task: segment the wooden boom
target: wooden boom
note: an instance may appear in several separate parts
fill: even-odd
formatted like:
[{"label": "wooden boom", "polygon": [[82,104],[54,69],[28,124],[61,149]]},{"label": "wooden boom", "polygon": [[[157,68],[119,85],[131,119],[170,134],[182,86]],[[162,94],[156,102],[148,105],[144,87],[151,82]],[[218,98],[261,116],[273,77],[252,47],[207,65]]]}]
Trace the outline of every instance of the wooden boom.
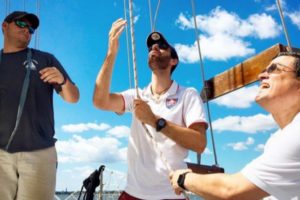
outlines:
[{"label": "wooden boom", "polygon": [[[287,51],[287,47],[281,44],[276,44],[268,49],[241,63],[240,63],[226,71],[210,79],[205,81],[205,86],[201,93],[201,96],[204,102],[206,102],[228,93],[247,85],[252,83],[258,80],[259,73],[267,67],[271,61],[278,53]],[[300,49],[293,48],[293,52],[294,51],[300,52]],[[205,89],[206,91],[206,96],[205,93]]]}]

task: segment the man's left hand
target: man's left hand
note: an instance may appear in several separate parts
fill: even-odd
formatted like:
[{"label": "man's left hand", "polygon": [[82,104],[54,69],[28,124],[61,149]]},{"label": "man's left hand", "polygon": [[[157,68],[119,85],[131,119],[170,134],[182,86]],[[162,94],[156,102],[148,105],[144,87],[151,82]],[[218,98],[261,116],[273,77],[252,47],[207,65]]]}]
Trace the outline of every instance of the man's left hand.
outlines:
[{"label": "man's left hand", "polygon": [[65,81],[64,78],[63,74],[55,67],[47,67],[39,71],[40,75],[40,77],[43,81],[52,84],[61,84]]}]

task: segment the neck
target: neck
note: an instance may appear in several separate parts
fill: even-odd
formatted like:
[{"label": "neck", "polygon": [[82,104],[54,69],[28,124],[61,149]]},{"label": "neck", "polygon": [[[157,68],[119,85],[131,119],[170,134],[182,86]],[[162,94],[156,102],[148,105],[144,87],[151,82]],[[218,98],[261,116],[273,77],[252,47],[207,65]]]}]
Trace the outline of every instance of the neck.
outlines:
[{"label": "neck", "polygon": [[152,74],[152,78],[151,87],[152,93],[157,95],[161,95],[167,91],[170,87],[171,86],[173,81],[172,81],[170,76],[158,76],[154,74]]},{"label": "neck", "polygon": [[295,116],[300,112],[300,108],[296,109],[292,108],[294,109],[283,109],[271,113],[274,119],[280,128],[282,129],[290,123],[291,123]]},{"label": "neck", "polygon": [[21,47],[23,48],[19,47],[10,47],[6,45],[6,47],[4,44],[3,52],[6,53],[11,53],[20,51],[25,49],[28,47]]}]

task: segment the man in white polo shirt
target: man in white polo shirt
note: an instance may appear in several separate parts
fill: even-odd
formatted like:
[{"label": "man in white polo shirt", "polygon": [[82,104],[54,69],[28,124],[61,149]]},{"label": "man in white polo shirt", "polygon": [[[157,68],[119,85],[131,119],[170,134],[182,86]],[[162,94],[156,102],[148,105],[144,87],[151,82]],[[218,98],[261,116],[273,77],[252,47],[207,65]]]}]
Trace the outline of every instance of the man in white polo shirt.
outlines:
[{"label": "man in white polo shirt", "polygon": [[[175,81],[170,78],[178,63],[178,56],[176,51],[159,32],[154,32],[150,34],[147,40],[147,45],[149,50],[148,57],[148,63],[152,73],[152,79],[148,86],[144,89],[139,89],[140,99],[138,98],[135,89],[130,89],[120,93],[111,93],[109,91],[113,67],[119,44],[119,37],[124,28],[126,21],[122,19],[118,19],[113,24],[109,34],[109,46],[106,58],[96,80],[93,100],[95,107],[105,110],[110,110],[121,114],[125,112],[133,112],[133,117],[128,147],[128,166],[127,185],[124,191],[118,199],[123,200],[146,199],[184,199],[184,196],[178,196],[173,192],[168,179],[169,170],[173,170],[187,167],[184,160],[188,155],[189,149],[199,153],[204,151],[206,144],[206,129],[207,125],[204,113],[202,100],[195,89],[181,87]],[[143,125],[143,123],[149,132],[148,134]]]}]

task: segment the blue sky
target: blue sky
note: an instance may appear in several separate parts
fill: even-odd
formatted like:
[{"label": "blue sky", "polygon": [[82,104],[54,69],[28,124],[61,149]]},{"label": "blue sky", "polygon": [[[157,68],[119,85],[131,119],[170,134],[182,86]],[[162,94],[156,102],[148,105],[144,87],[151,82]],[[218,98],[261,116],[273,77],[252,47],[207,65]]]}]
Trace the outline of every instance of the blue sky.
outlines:
[{"label": "blue sky", "polygon": [[[84,1],[80,0],[39,0],[39,14],[41,23],[36,36],[31,42],[31,46],[52,53],[58,58],[80,90],[81,96],[80,101],[76,104],[69,104],[62,101],[58,94],[54,97],[55,116],[56,144],[58,152],[57,190],[80,190],[83,179],[102,164],[106,166],[105,175],[106,189],[114,188],[123,189],[125,180],[127,141],[130,130],[131,114],[119,116],[111,112],[98,110],[92,106],[92,98],[95,80],[106,54],[108,43],[108,35],[112,22],[119,18],[124,16],[124,0],[99,1],[95,0]],[[200,92],[202,85],[200,65],[197,49],[196,38],[200,39],[206,80],[268,48],[277,43],[286,43],[275,0],[231,0],[197,1],[196,8],[199,35],[195,36],[191,4],[189,0],[163,0],[160,5],[156,22],[156,30],[162,32],[169,42],[174,45],[178,52],[180,59],[180,63],[173,75],[173,79],[185,86],[194,87]],[[265,142],[273,131],[277,128],[270,115],[253,102],[258,86],[253,84],[217,99],[209,103],[218,159],[219,164],[229,173],[237,172],[247,163],[262,153]],[[146,39],[151,30],[148,1],[144,0],[134,1],[135,35],[139,87],[145,87],[150,80],[150,71],[147,65],[147,56]],[[125,31],[120,38],[120,47],[114,70],[111,90],[117,92],[127,89],[133,82],[129,77],[126,40]],[[300,47],[299,33],[300,29],[300,5],[298,0],[283,0],[283,5],[287,27],[293,47]],[[12,1],[2,0],[0,4],[0,19],[4,18],[8,10],[24,10],[37,13],[37,0],[16,0]],[[208,134],[208,146],[202,157],[202,164],[214,164],[212,145]],[[159,0],[151,0],[153,16]],[[196,162],[196,155],[191,152],[188,161]],[[0,44],[3,47],[3,37],[1,33]],[[132,67],[130,66],[131,76],[132,78]],[[126,5],[128,18],[128,5]]]}]

